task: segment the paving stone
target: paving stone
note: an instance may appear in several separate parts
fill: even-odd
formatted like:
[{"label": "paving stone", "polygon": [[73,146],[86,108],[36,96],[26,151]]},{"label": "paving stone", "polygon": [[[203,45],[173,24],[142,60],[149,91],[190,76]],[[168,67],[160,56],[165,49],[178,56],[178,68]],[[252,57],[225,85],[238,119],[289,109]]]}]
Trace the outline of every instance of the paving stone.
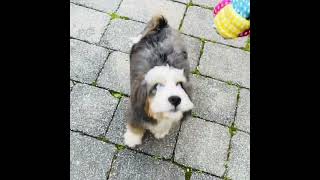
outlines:
[{"label": "paving stone", "polygon": [[215,36],[213,40],[216,42],[221,43],[227,45],[228,45],[239,48],[244,48],[248,39],[249,36],[240,37],[233,39],[225,39],[221,36],[219,34],[215,33]]},{"label": "paving stone", "polygon": [[210,76],[225,81],[231,81],[235,83],[239,84],[245,87],[250,88],[250,53],[236,48],[230,48],[230,47],[214,43],[205,43],[204,52],[200,60],[199,70],[202,74]]},{"label": "paving stone", "polygon": [[70,180],[81,180],[85,179],[96,180],[106,179],[107,173],[110,169],[113,156],[116,150],[115,146],[96,140],[96,139],[80,135],[77,133],[71,132],[70,135]]},{"label": "paving stone", "polygon": [[117,158],[114,162],[110,173],[109,180],[119,180],[117,179],[125,180],[150,180],[154,179],[161,180],[185,180],[184,170],[173,164],[165,161],[155,160],[157,159],[142,154],[133,152],[128,150],[125,150],[120,152]]},{"label": "paving stone", "polygon": [[119,14],[123,16],[126,16],[132,19],[144,22],[148,22],[154,14],[160,13],[163,14],[167,18],[168,22],[173,28],[178,29],[180,22],[183,17],[186,6],[183,4],[171,1],[165,0],[138,0],[140,1],[132,0],[123,0],[117,12]]},{"label": "paving stone", "polygon": [[233,39],[225,39],[217,33],[213,20],[214,18],[212,11],[207,9],[201,8],[196,6],[192,6],[190,7],[189,7],[185,17],[183,23],[181,30],[183,32],[187,34],[202,38],[203,38],[224,44],[229,45],[236,47],[245,47],[248,36],[244,37],[241,37]]},{"label": "paving stone", "polygon": [[118,52],[112,52],[108,58],[100,75],[97,81],[97,85],[103,87],[110,89],[127,94],[128,96],[130,93],[130,84],[129,55],[124,53]]},{"label": "paving stone", "polygon": [[120,19],[116,19],[112,20],[106,32],[102,38],[101,39],[100,45],[106,47],[107,47],[118,50],[128,53],[130,52],[132,45],[130,38],[136,37],[138,36],[140,32],[142,32],[146,25],[146,24],[141,23],[133,21]]},{"label": "paving stone", "polygon": [[73,130],[78,130],[93,136],[98,136],[105,133],[106,127],[109,123],[112,117],[114,111],[118,102],[119,101],[115,98],[106,90],[83,84],[76,84],[73,88],[70,97],[70,128]]},{"label": "paving stone", "polygon": [[193,101],[195,106],[193,111],[196,115],[200,117],[208,120],[213,121],[226,125],[230,126],[233,121],[236,107],[237,89],[236,87],[208,78],[203,78],[205,77],[195,75],[191,75],[191,81],[193,85]]},{"label": "paving stone", "polygon": [[195,69],[199,60],[200,53],[201,47],[201,41],[199,39],[184,35],[181,35],[186,45],[188,53],[188,57],[190,65],[190,67],[191,71]]},{"label": "paving stone", "polygon": [[219,176],[222,176],[225,170],[224,164],[227,158],[227,151],[228,149],[230,136],[227,128],[218,124],[210,122],[195,118],[183,122],[176,147],[175,152],[174,160],[179,163]]},{"label": "paving stone", "polygon": [[238,131],[234,137],[232,138],[231,145],[231,151],[228,164],[229,169],[228,176],[234,180],[240,180],[244,179],[249,180],[250,178],[250,137],[248,134],[241,132]]},{"label": "paving stone", "polygon": [[[172,157],[173,152],[179,127],[180,126],[175,126],[170,132],[167,136],[160,140],[155,139],[152,134],[147,131],[145,135],[143,140],[143,144],[136,147],[134,148],[136,149],[149,154],[166,158],[168,159]],[[123,136],[126,130],[126,123],[129,104],[129,98],[123,98],[120,103],[113,119],[110,124],[109,128],[106,134],[106,138],[111,141],[115,143],[124,145],[124,143]]]},{"label": "paving stone", "polygon": [[202,5],[208,7],[214,7],[218,4],[220,0],[192,0],[193,4]]},{"label": "paving stone", "polygon": [[196,36],[197,37],[209,39],[213,39],[215,38],[214,33],[215,33],[215,29],[213,27],[214,21],[213,23],[213,18],[212,11],[207,9],[201,8],[196,6],[192,6],[188,8],[188,9],[181,28],[181,31],[187,34]]},{"label": "paving stone", "polygon": [[240,92],[240,96],[237,112],[235,123],[236,127],[247,132],[250,132],[250,91],[246,89],[241,89]]},{"label": "paving stone", "polygon": [[213,176],[202,173],[192,172],[192,176],[191,176],[190,180],[220,180],[222,179]]},{"label": "paving stone", "polygon": [[110,20],[110,16],[105,13],[99,12],[98,11],[83,7],[70,3],[70,36],[79,39],[87,41],[93,43],[98,43]]},{"label": "paving stone", "polygon": [[71,38],[70,43],[70,75],[71,79],[90,84],[94,82],[94,81],[97,77],[100,70],[103,66],[103,64],[106,59],[109,52],[109,51],[104,48],[93,45],[80,41]]},{"label": "paving stone", "polygon": [[89,0],[71,0],[71,2],[82,5],[86,7],[87,7],[99,10],[105,12],[111,13],[115,11],[119,5],[121,1],[119,0],[93,0],[95,1]]}]

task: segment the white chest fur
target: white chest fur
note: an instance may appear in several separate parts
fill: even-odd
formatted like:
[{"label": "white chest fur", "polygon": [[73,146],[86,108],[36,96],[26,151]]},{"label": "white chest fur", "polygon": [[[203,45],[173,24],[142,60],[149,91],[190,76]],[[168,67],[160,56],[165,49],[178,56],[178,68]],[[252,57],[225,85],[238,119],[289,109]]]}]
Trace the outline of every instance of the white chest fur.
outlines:
[{"label": "white chest fur", "polygon": [[181,119],[183,115],[182,112],[178,112],[172,113],[173,112],[168,112],[161,116],[161,118],[156,116],[155,118],[158,119],[158,123],[156,125],[152,125],[148,126],[148,129],[154,134],[155,138],[160,139],[167,135],[169,132],[171,128],[174,124],[179,122]]}]

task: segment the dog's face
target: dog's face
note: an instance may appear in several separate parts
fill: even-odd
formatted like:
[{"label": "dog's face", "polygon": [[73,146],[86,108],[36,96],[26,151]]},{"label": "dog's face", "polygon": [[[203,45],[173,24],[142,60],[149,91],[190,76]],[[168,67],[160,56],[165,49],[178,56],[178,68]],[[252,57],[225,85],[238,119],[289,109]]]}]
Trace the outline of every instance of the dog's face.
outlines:
[{"label": "dog's face", "polygon": [[173,117],[183,113],[192,109],[193,108],[193,104],[190,99],[188,95],[183,87],[187,80],[184,74],[183,69],[178,69],[171,67],[167,66],[156,66],[149,71],[145,76],[145,81],[147,84],[146,89],[147,87],[147,94],[146,105],[145,110],[148,115],[152,117],[158,117],[160,113],[162,116],[169,117]]}]

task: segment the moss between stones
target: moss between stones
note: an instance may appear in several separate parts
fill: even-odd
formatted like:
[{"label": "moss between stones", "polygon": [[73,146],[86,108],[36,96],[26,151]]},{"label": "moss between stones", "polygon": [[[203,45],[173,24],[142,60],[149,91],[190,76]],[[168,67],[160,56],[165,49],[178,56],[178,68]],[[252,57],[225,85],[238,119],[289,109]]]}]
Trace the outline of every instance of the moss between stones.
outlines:
[{"label": "moss between stones", "polygon": [[231,136],[231,137],[235,135],[237,131],[237,130],[234,124],[232,124],[230,128],[229,126],[229,132]]},{"label": "moss between stones", "polygon": [[153,158],[157,160],[161,160],[162,158],[158,155],[154,155]]},{"label": "moss between stones", "polygon": [[113,12],[114,13],[107,13],[110,17],[111,15],[111,20],[116,19],[120,19],[129,20],[129,18],[125,16],[121,16]]},{"label": "moss between stones", "polygon": [[122,93],[110,90],[111,95],[116,98],[119,99],[121,99],[124,95]]},{"label": "moss between stones", "polygon": [[103,135],[99,135],[97,138],[98,140],[108,143],[110,141]]},{"label": "moss between stones", "polygon": [[198,65],[195,69],[195,71],[194,69],[191,73],[195,75],[201,75],[200,70],[199,72],[199,68]]},{"label": "moss between stones", "polygon": [[188,167],[186,168],[185,169],[185,180],[190,180],[192,173],[192,169]]},{"label": "moss between stones", "polygon": [[122,145],[118,144],[115,144],[116,147],[118,152],[122,151],[122,150],[126,149],[126,147]]},{"label": "moss between stones", "polygon": [[95,80],[92,84],[93,86],[97,86],[97,82]]},{"label": "moss between stones", "polygon": [[187,8],[190,8],[188,7],[195,5],[191,2],[190,2],[186,4]]}]

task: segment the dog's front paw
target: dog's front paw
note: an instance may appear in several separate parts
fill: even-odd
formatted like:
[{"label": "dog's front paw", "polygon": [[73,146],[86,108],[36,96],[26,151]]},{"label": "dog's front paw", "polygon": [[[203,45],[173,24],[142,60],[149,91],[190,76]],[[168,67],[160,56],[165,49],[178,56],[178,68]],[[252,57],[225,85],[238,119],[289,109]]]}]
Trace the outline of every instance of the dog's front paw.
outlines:
[{"label": "dog's front paw", "polygon": [[140,145],[142,142],[142,136],[139,134],[132,133],[131,131],[127,130],[125,134],[124,135],[124,141],[125,145],[126,145],[132,148],[136,146],[136,145]]},{"label": "dog's front paw", "polygon": [[154,135],[156,139],[161,139],[165,137],[168,133],[169,132],[164,132],[160,133],[155,133]]}]

